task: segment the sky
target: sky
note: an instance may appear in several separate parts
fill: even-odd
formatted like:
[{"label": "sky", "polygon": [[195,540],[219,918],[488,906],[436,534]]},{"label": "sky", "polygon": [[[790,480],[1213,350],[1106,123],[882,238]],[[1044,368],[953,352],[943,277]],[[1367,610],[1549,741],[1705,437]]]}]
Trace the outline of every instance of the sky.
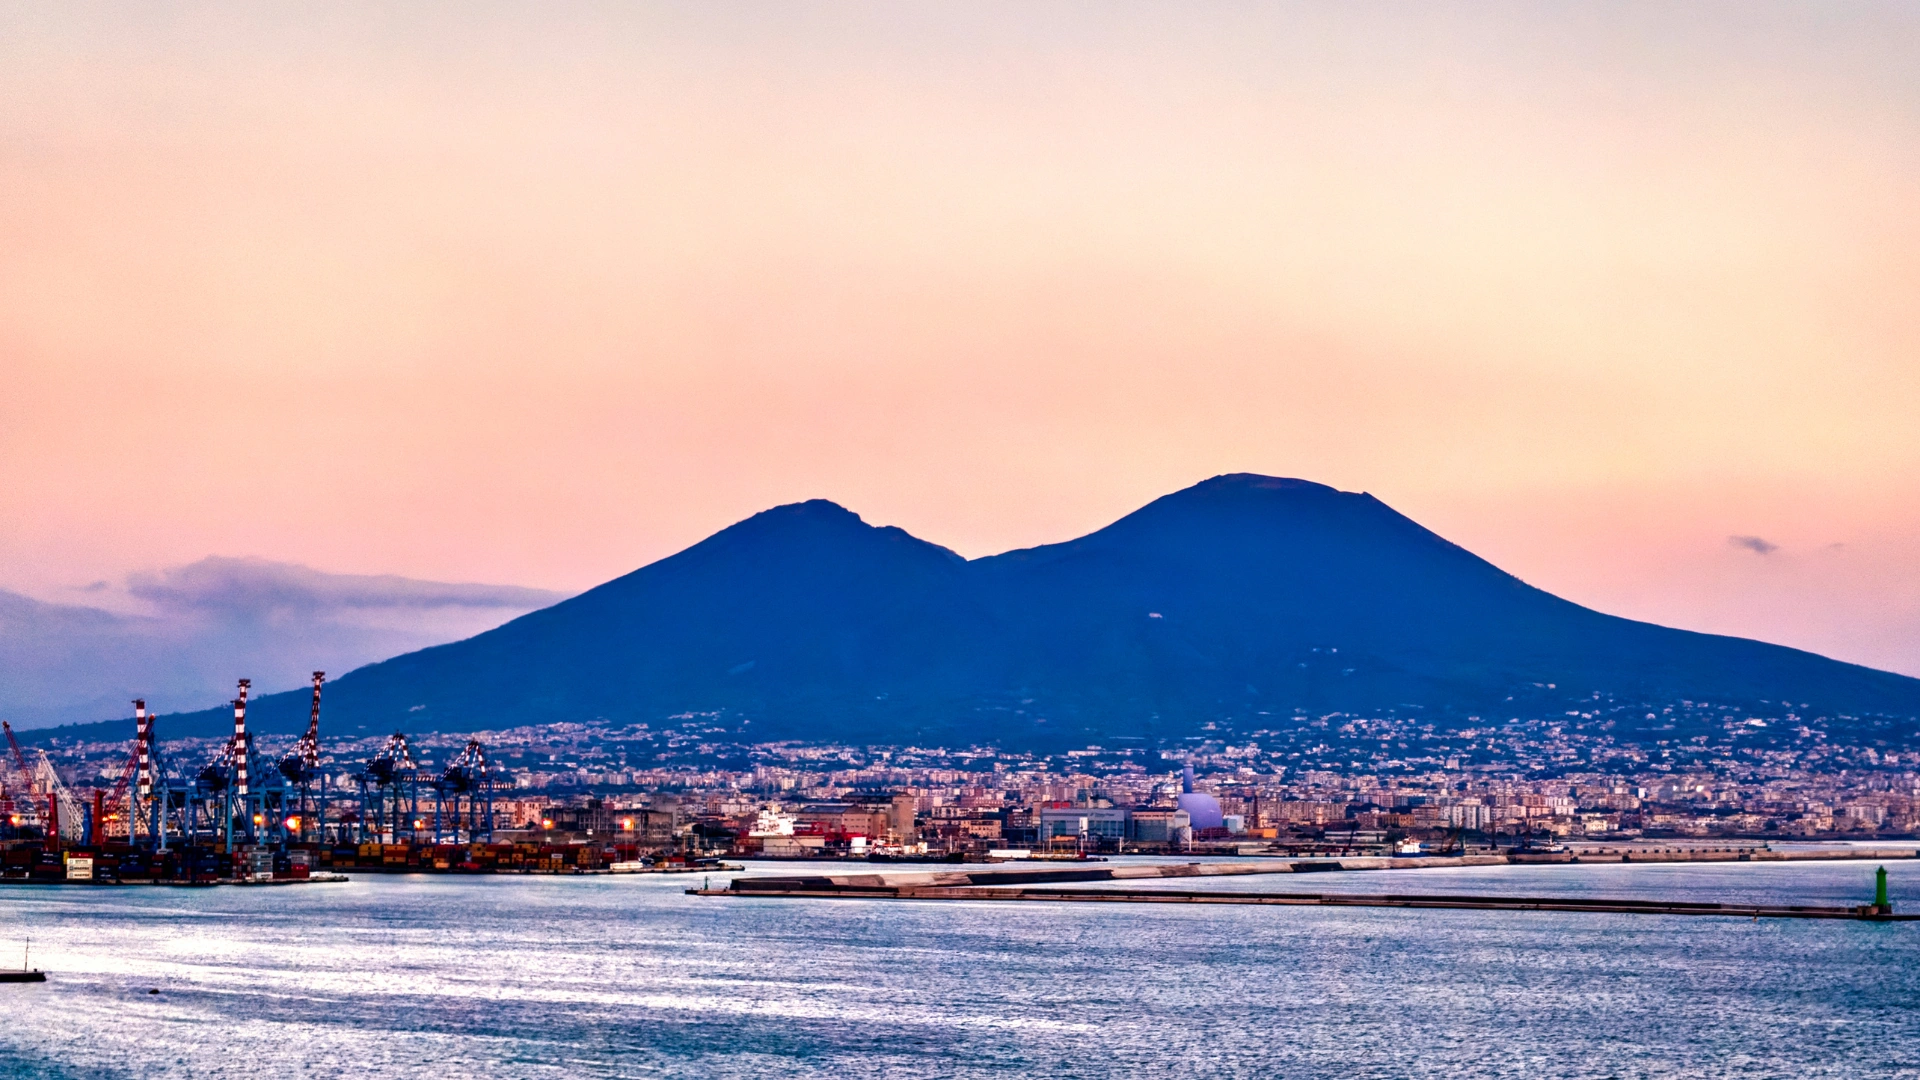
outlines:
[{"label": "sky", "polygon": [[0,589],[63,605],[124,593],[213,555],[367,575],[576,591],[660,558],[768,505],[821,496],[971,556],[1071,538],[1217,472],[1262,471],[1366,491],[1536,585],[1617,615],[1763,638],[1920,676],[1920,64],[1920,9],[1910,4],[968,4],[14,5],[0,11]]}]

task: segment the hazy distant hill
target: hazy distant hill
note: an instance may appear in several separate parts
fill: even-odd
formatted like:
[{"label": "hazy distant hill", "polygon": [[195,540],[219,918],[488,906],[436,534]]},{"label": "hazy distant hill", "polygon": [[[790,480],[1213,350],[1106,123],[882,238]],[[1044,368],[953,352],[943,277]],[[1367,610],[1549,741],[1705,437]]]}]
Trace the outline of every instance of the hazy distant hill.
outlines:
[{"label": "hazy distant hill", "polygon": [[[1119,736],[1182,736],[1213,720],[1418,706],[1443,719],[1478,711],[1539,713],[1596,691],[1650,699],[1804,702],[1824,711],[1920,715],[1920,681],[1755,641],[1685,632],[1600,614],[1531,587],[1374,500],[1309,482],[1243,474],[1218,477],[1166,497],[1082,539],[970,561],[895,528],[875,528],[832,502],[814,501],[769,509],[669,558],[478,636],[363,667],[328,687],[330,729],[468,730],[591,718],[656,722],[675,714],[715,712],[750,721],[756,739],[1029,744]],[[257,714],[266,727],[292,730],[305,716],[297,693],[263,699]],[[212,712],[168,721],[172,733],[227,723]]]},{"label": "hazy distant hill", "polygon": [[19,730],[111,716],[139,695],[160,709],[199,708],[231,693],[236,676],[249,676],[260,691],[302,686],[315,668],[341,672],[383,657],[465,637],[561,599],[563,594],[519,587],[435,582],[388,576],[331,574],[303,566],[252,559],[210,557],[191,564],[133,576],[119,589],[103,582],[79,595],[87,604],[53,604],[0,590],[0,715]]}]

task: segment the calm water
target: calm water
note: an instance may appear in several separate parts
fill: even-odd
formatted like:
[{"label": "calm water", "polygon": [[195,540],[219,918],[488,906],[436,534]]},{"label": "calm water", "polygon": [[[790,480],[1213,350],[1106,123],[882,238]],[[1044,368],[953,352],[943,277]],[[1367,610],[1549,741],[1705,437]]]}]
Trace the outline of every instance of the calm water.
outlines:
[{"label": "calm water", "polygon": [[[0,888],[0,949],[31,933],[36,964],[57,973],[47,986],[0,986],[9,999],[0,1033],[0,1074],[21,1076],[856,1077],[1036,1076],[1361,1077],[1920,1077],[1920,926],[1533,913],[704,899],[682,895],[688,878],[390,878],[276,889]],[[1217,887],[1410,892],[1485,892],[1855,903],[1871,898],[1871,863],[1807,865],[1520,867],[1237,879]],[[1920,864],[1890,864],[1895,899],[1920,907]]]}]

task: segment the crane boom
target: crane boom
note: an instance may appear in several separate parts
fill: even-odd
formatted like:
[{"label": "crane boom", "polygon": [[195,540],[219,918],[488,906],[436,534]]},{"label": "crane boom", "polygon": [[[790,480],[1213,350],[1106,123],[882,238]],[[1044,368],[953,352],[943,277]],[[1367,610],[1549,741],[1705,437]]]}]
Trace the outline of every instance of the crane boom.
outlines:
[{"label": "crane boom", "polygon": [[309,728],[298,744],[298,753],[304,765],[309,772],[318,768],[319,762],[319,728],[322,686],[326,674],[322,671],[315,671],[312,675],[312,693]]},{"label": "crane boom", "polygon": [[5,737],[10,747],[13,760],[20,775],[24,779],[30,776],[30,771],[23,752],[11,728],[10,723],[0,720],[0,729],[4,730]]},{"label": "crane boom", "polygon": [[[11,812],[22,806],[32,808],[32,778],[23,753],[13,734],[10,724],[0,720],[0,728],[4,728],[6,738],[11,748],[11,768],[0,768],[0,773],[4,773],[7,792],[7,811]],[[0,763],[8,760],[0,757]]]},{"label": "crane boom", "polygon": [[[118,813],[126,809],[128,792],[136,776],[141,774],[146,761],[151,718],[146,709],[144,699],[135,699],[136,711],[136,737],[116,783],[111,792],[105,799],[101,809],[103,817],[111,813]],[[128,814],[128,836],[130,841],[133,835],[133,815]],[[100,827],[101,835],[105,835],[103,822]]]},{"label": "crane boom", "polygon": [[[31,806],[34,785],[33,772],[28,765],[23,751],[9,723],[0,720],[0,731],[3,731],[11,752],[11,756],[20,789],[20,794]],[[41,821],[52,822],[57,812],[53,802],[57,797],[50,789],[47,795],[47,816]]]}]

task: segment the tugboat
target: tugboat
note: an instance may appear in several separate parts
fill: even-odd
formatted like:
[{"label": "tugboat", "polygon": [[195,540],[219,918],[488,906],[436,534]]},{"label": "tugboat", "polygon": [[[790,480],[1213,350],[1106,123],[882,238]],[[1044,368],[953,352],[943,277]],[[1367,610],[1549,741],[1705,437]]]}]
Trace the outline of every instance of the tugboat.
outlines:
[{"label": "tugboat", "polygon": [[45,973],[37,969],[29,969],[28,964],[30,945],[30,940],[23,949],[23,959],[22,968],[18,970],[8,969],[0,969],[0,983],[43,983],[47,980]]}]

